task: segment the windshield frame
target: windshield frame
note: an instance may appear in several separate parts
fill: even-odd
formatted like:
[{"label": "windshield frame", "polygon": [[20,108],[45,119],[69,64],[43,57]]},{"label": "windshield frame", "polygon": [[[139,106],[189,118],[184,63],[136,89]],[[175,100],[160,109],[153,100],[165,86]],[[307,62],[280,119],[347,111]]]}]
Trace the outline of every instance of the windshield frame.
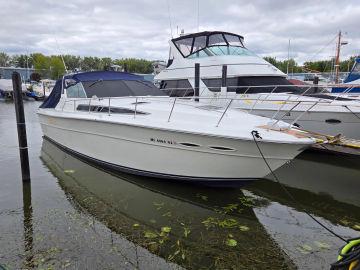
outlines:
[{"label": "windshield frame", "polygon": [[[184,58],[189,58],[191,56],[204,52],[209,56],[213,56],[206,52],[206,49],[213,47],[238,47],[246,49],[243,42],[244,38],[242,36],[231,33],[225,32],[200,32],[202,33],[193,34],[179,37],[171,40],[176,48]],[[211,41],[209,45],[209,39],[216,37],[220,37],[220,41],[218,43]],[[201,46],[201,43],[194,42],[199,39],[204,39],[206,36],[205,46]],[[182,45],[186,47],[190,53],[185,53],[180,46]],[[238,40],[238,45],[233,44],[234,42],[234,38]],[[199,45],[197,46],[201,49],[195,49],[195,45]],[[226,37],[229,37],[229,42],[228,40]],[[188,42],[184,41],[188,40]]]}]

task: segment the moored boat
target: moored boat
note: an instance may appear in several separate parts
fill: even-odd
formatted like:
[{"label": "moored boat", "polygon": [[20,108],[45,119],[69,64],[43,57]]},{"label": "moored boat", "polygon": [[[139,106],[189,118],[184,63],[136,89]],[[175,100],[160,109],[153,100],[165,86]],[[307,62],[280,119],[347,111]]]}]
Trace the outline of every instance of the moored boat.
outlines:
[{"label": "moored boat", "polygon": [[[246,110],[252,114],[283,120],[289,123],[298,125],[303,129],[334,136],[340,134],[353,139],[360,139],[360,105],[358,101],[341,96],[336,97],[328,95],[325,90],[326,86],[314,85],[294,85],[290,83],[284,73],[245,47],[243,37],[232,33],[217,31],[211,32],[201,32],[181,36],[170,41],[170,57],[167,68],[160,72],[155,78],[159,83],[161,90],[173,96],[193,96],[195,85],[194,67],[196,63],[200,64],[200,92],[202,96],[212,97],[211,102],[225,107],[228,103],[221,104],[223,97],[242,100],[232,102],[231,106],[242,110]],[[226,86],[223,85],[222,67],[227,65],[226,78]]]},{"label": "moored boat", "polygon": [[[273,129],[269,124],[270,119],[227,108],[225,109],[188,99],[174,98],[166,96],[151,83],[136,75],[118,72],[88,72],[69,75],[58,81],[49,97],[40,108],[38,113],[44,136],[61,146],[81,156],[99,163],[104,166],[134,174],[167,179],[225,184],[262,178],[270,173],[264,162],[262,153],[274,171],[315,142],[307,133],[293,128],[280,120]],[[262,154],[259,151],[254,140],[258,141]]]}]

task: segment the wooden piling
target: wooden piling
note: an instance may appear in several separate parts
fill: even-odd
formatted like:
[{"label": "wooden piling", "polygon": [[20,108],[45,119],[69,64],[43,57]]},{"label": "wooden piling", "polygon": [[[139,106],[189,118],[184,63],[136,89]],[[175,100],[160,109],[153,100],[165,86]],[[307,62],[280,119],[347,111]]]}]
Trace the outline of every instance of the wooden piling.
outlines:
[{"label": "wooden piling", "polygon": [[22,86],[21,77],[18,72],[13,72],[12,76],[13,88],[13,92],[15,107],[17,126],[18,135],[19,149],[21,165],[22,179],[25,183],[26,182],[30,181],[30,170],[29,165],[28,148],[27,143],[26,128],[24,111],[22,93]]}]

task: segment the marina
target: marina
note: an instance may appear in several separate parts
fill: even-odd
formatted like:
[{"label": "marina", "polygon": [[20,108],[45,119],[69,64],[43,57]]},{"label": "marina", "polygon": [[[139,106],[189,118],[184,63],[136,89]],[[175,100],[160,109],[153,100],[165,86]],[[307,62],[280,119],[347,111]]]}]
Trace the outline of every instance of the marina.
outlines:
[{"label": "marina", "polygon": [[81,1],[43,2],[31,0],[27,4],[3,3],[0,15],[0,63],[0,270],[114,269],[235,270],[249,269],[360,270],[360,38],[357,27],[358,3],[353,0],[343,3],[328,1],[290,3],[282,0],[267,3],[223,1],[172,1],[93,1],[85,4]]},{"label": "marina", "polygon": [[[10,269],[36,267],[40,268],[51,267],[56,269],[66,266],[72,269],[93,267],[98,268],[116,268],[120,264],[124,268],[155,269],[206,268],[225,268],[237,265],[252,269],[267,267],[271,269],[325,269],[333,261],[342,242],[322,229],[306,216],[300,206],[291,201],[275,182],[268,180],[258,181],[242,188],[212,188],[169,182],[121,173],[110,172],[70,154],[49,141],[41,138],[41,128],[35,113],[41,102],[25,102],[30,163],[32,178],[31,193],[25,189],[24,198],[31,195],[31,212],[23,214],[22,190],[19,171],[13,168],[19,166],[14,109],[14,105],[10,103],[1,104],[1,163],[0,178],[3,184],[0,195],[1,215],[1,246],[8,246],[1,250],[1,261]],[[357,188],[360,177],[359,160],[353,157],[344,157],[325,153],[321,154],[306,151],[276,171],[277,175],[295,198],[302,202],[302,206],[336,232],[346,237],[356,237],[359,224],[360,203]]]}]

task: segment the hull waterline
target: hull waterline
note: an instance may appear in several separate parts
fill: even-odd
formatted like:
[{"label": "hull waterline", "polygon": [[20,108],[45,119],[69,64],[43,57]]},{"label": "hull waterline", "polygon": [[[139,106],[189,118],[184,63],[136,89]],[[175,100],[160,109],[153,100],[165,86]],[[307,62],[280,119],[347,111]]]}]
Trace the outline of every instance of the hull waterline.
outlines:
[{"label": "hull waterline", "polygon": [[[79,155],[114,169],[129,173],[159,178],[195,182],[226,183],[242,181],[249,181],[263,178],[270,173],[253,141],[231,139],[227,138],[206,136],[141,127],[114,123],[57,117],[39,113],[40,121],[44,135],[63,147],[70,150]],[[277,169],[303,151],[307,144],[288,144],[259,142],[259,144],[273,170]],[[213,149],[212,146],[226,146],[226,150]],[[189,146],[184,146],[186,142]]]}]

